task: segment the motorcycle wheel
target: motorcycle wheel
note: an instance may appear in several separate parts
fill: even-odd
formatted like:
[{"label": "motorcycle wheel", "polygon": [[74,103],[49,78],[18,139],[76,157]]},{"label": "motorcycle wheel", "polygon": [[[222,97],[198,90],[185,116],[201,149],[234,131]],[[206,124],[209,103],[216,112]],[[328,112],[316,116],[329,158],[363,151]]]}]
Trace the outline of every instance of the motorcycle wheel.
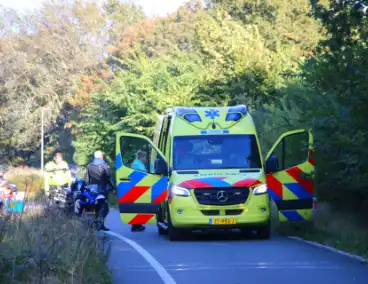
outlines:
[{"label": "motorcycle wheel", "polygon": [[74,203],[74,212],[77,216],[81,216],[83,212],[82,207],[80,203],[80,199],[78,197]]}]

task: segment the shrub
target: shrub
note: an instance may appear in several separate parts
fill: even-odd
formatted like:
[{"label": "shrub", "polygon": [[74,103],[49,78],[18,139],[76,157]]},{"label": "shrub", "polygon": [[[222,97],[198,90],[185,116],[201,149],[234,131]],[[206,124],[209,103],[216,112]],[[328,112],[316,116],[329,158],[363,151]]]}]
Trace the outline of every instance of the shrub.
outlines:
[{"label": "shrub", "polygon": [[71,283],[112,283],[105,264],[109,251],[109,244],[107,239],[102,239],[89,230],[77,219],[63,217],[52,211],[45,215],[41,206],[28,208],[22,216],[14,216],[0,219],[0,283],[50,283],[54,282]]}]

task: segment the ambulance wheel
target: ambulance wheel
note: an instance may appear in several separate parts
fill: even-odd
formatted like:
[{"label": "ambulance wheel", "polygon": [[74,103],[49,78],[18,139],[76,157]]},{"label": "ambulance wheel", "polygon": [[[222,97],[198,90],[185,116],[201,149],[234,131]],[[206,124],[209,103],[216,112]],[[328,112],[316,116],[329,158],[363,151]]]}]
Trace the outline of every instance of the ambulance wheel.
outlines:
[{"label": "ambulance wheel", "polygon": [[271,238],[271,224],[269,221],[267,224],[263,226],[258,228],[257,230],[257,234],[259,238],[260,239],[267,240]]},{"label": "ambulance wheel", "polygon": [[161,235],[167,235],[168,233],[169,232],[158,225],[157,226],[158,230],[158,234]]},{"label": "ambulance wheel", "polygon": [[182,238],[181,234],[181,230],[174,227],[171,221],[170,213],[168,213],[168,229],[167,233],[168,235],[169,241],[177,241],[181,239]]},{"label": "ambulance wheel", "polygon": [[164,223],[164,219],[162,217],[162,211],[161,206],[158,211],[156,219],[157,219],[157,223],[158,233],[160,235],[167,235],[168,233],[167,229],[162,228],[159,224],[160,222],[163,223]]}]

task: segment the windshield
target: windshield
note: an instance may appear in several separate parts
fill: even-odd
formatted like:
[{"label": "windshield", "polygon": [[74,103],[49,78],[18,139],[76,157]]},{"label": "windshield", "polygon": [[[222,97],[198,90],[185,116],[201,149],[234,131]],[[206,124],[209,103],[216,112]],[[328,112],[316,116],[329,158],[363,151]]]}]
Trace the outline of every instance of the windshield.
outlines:
[{"label": "windshield", "polygon": [[176,170],[213,169],[248,169],[261,168],[260,157],[256,140],[254,135],[203,135],[199,136],[180,136],[174,137],[173,154],[173,168]]}]

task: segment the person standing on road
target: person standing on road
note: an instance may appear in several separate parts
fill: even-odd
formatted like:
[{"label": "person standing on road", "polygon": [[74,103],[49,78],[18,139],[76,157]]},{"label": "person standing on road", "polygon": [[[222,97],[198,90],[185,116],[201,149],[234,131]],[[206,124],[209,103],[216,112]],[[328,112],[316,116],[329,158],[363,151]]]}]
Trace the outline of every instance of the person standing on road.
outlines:
[{"label": "person standing on road", "polygon": [[[110,166],[109,166],[104,159],[104,154],[100,151],[96,151],[94,154],[94,159],[91,163],[87,165],[87,169],[85,179],[87,185],[94,184],[99,185],[99,192],[105,196],[106,200],[108,200],[108,191],[110,190],[113,194],[117,194],[114,188],[114,184],[112,179]],[[109,207],[107,202],[106,205],[103,209],[103,215],[104,221],[109,212]],[[107,231],[111,231],[106,227],[104,223],[100,229],[100,230]]]},{"label": "person standing on road", "polygon": [[63,160],[63,156],[61,152],[56,152],[54,156],[53,161],[48,162],[45,166],[45,174],[44,185],[45,195],[49,198],[51,197],[50,192],[50,186],[61,186],[66,185],[70,186],[72,182],[72,176],[67,162]]},{"label": "person standing on road", "polygon": [[[140,150],[139,150],[136,155],[136,158],[131,165],[132,168],[137,170],[147,172],[146,164],[147,162],[147,154],[144,152]],[[141,232],[145,230],[145,226],[144,226],[140,224],[133,224],[131,228],[131,231],[134,232]]]}]

